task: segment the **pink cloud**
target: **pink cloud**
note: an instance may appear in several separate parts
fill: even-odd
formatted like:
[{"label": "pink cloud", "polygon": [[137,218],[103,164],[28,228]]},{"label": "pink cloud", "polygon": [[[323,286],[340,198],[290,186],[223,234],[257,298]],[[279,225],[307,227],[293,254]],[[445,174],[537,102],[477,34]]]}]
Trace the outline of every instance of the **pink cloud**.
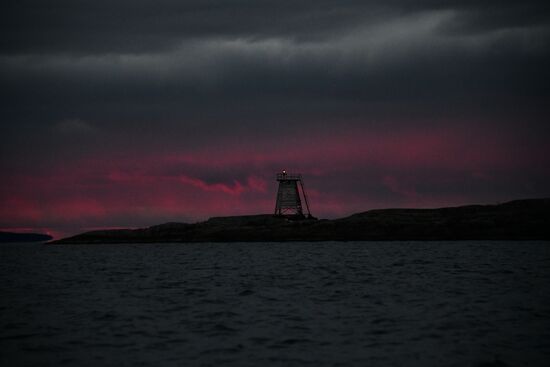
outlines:
[{"label": "pink cloud", "polygon": [[233,184],[231,185],[220,183],[209,184],[199,179],[182,175],[179,178],[180,182],[191,185],[200,189],[206,192],[223,192],[232,195],[238,195],[242,194],[245,188],[239,181],[233,179]]}]

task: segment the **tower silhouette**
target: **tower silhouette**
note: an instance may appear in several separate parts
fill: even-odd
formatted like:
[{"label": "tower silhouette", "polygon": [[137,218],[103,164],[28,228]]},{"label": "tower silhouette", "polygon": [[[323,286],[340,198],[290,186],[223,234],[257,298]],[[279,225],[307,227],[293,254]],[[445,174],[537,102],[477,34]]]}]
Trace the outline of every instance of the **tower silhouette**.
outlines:
[{"label": "tower silhouette", "polygon": [[279,183],[275,209],[275,215],[282,216],[299,217],[303,218],[304,214],[302,206],[302,202],[300,192],[298,185],[299,184],[305,202],[308,218],[312,217],[301,174],[289,174],[284,169],[281,173],[277,173],[276,178]]}]

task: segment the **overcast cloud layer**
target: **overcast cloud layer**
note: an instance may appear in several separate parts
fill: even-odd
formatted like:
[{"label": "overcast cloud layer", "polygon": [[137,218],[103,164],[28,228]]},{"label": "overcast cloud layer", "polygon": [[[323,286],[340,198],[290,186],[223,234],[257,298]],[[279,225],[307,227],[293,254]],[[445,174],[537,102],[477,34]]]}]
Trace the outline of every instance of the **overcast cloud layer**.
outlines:
[{"label": "overcast cloud layer", "polygon": [[89,228],[150,225],[164,221],[196,221],[210,216],[272,212],[275,190],[274,173],[283,168],[304,173],[315,216],[333,217],[373,208],[393,206],[432,206],[495,202],[528,197],[550,196],[549,120],[550,6],[547,1],[258,1],[21,1],[4,1],[0,15],[1,148],[0,229],[44,230],[63,235]]}]

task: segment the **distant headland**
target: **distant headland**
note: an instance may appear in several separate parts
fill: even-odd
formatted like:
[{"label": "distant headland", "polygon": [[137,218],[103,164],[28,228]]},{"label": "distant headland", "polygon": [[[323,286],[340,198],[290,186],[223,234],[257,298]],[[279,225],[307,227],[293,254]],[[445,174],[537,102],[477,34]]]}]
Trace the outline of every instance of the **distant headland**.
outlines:
[{"label": "distant headland", "polygon": [[50,244],[104,244],[127,243],[212,242],[243,242],[314,241],[367,241],[404,240],[550,240],[550,198],[518,200],[496,205],[473,205],[432,209],[378,209],[355,214],[344,218],[331,220],[270,214],[211,218],[206,221],[192,224],[184,223],[168,223],[140,229],[125,229],[93,231],[50,242]]},{"label": "distant headland", "polygon": [[20,233],[8,232],[0,231],[0,243],[24,242],[44,242],[52,240],[52,236],[46,234],[30,233]]}]

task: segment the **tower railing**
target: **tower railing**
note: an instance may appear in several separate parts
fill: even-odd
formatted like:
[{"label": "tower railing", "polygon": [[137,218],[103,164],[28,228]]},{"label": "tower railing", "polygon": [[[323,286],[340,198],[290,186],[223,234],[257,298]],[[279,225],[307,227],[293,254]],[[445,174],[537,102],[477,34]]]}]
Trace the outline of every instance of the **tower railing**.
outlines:
[{"label": "tower railing", "polygon": [[287,173],[277,173],[276,176],[277,181],[288,180],[302,180],[302,178],[301,174]]}]

